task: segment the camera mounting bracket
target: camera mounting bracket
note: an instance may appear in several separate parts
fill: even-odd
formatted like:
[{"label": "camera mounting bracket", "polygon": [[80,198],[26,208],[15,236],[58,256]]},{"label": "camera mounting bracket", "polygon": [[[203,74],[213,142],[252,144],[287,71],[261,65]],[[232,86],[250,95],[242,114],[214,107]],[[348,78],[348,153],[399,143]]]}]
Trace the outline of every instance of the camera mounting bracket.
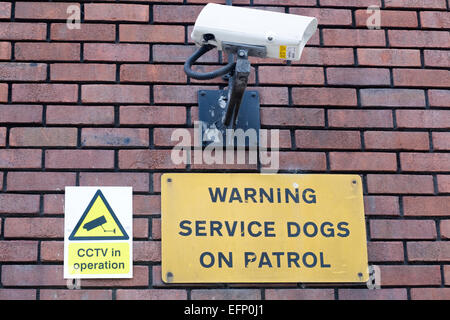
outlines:
[{"label": "camera mounting bracket", "polygon": [[[202,137],[203,145],[215,144],[227,146],[246,147],[256,147],[258,143],[260,124],[259,95],[257,91],[246,91],[247,84],[251,69],[251,65],[247,58],[250,56],[265,57],[266,53],[265,47],[261,46],[253,46],[224,42],[222,49],[228,53],[229,57],[236,56],[236,62],[235,66],[228,75],[228,90],[201,90],[199,93],[199,119],[202,124]],[[235,136],[238,128],[249,135],[244,139],[237,139]],[[253,139],[249,137],[253,134]]]}]

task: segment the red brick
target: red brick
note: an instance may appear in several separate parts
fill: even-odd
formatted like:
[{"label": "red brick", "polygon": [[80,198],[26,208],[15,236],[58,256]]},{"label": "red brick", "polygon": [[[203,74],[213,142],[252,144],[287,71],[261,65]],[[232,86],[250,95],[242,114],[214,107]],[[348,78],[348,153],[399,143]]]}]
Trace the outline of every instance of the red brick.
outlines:
[{"label": "red brick", "polygon": [[346,26],[350,26],[352,23],[352,15],[350,10],[336,9],[312,8],[290,8],[289,13],[299,15],[317,17],[319,25],[327,25],[340,26],[338,25]]},{"label": "red brick", "polygon": [[336,127],[355,128],[359,127],[372,128],[389,128],[393,127],[392,111],[388,110],[328,110],[328,118],[330,127]]},{"label": "red brick", "polygon": [[288,93],[288,89],[285,87],[252,87],[251,90],[255,90],[258,91],[261,105],[287,105],[289,102]]},{"label": "red brick", "polygon": [[7,178],[7,191],[63,191],[66,186],[76,186],[76,180],[75,173],[61,172],[9,172]]},{"label": "red brick", "polygon": [[435,262],[450,261],[450,242],[446,241],[438,241],[434,242],[424,241],[418,242],[407,242],[408,261],[433,261]]},{"label": "red brick", "polygon": [[65,20],[70,16],[67,12],[67,7],[77,5],[75,6],[79,7],[79,3],[62,3],[56,2],[52,3],[34,2],[16,2],[15,7],[15,19],[34,19],[41,20],[54,19]]},{"label": "red brick", "polygon": [[16,128],[11,128],[10,133],[10,145],[13,146],[77,146],[77,128],[60,128],[26,127],[18,127]]},{"label": "red brick", "polygon": [[411,288],[411,299],[414,300],[450,300],[450,288]]},{"label": "red brick", "polygon": [[279,152],[279,165],[280,169],[285,170],[290,170],[313,171],[326,170],[326,158],[325,153],[321,152]]},{"label": "red brick", "polygon": [[187,78],[182,65],[158,65],[148,64],[144,65],[138,64],[125,64],[120,67],[120,78],[122,82],[147,82],[160,83],[158,82],[182,83],[186,82]]},{"label": "red brick", "polygon": [[62,241],[42,241],[41,244],[40,256],[42,262],[62,262],[64,259],[64,242]]},{"label": "red brick", "polygon": [[115,103],[113,102],[122,103],[150,103],[150,98],[149,87],[141,85],[101,85],[94,84],[90,85],[82,85],[82,101],[85,103],[95,102],[96,103]]},{"label": "red brick", "polygon": [[429,90],[428,93],[430,106],[435,107],[450,107],[450,90]]},{"label": "red brick", "polygon": [[433,142],[433,146],[434,150],[450,150],[450,132],[433,132],[432,135]]},{"label": "red brick", "polygon": [[4,168],[8,169],[15,168],[15,169],[22,168],[41,168],[41,154],[42,154],[41,150],[29,149],[0,149],[0,168]]},{"label": "red brick", "polygon": [[450,239],[450,219],[445,219],[447,220],[441,220],[440,224],[440,228],[441,238],[444,239]]},{"label": "red brick", "polygon": [[390,240],[395,239],[436,239],[436,231],[435,222],[432,220],[386,220],[370,220],[370,229],[371,239],[386,239]]},{"label": "red brick", "polygon": [[81,135],[81,146],[93,146],[97,147],[102,146],[108,147],[117,146],[127,147],[138,146],[149,146],[149,129],[119,128],[83,128]]},{"label": "red brick", "polygon": [[153,218],[151,223],[152,227],[152,233],[151,238],[154,240],[160,240],[161,238],[161,219],[159,218]]},{"label": "red brick", "polygon": [[362,7],[366,8],[371,5],[375,5],[381,7],[381,1],[379,0],[347,0],[344,4],[336,2],[335,0],[320,0],[320,5],[323,6],[335,6],[358,7]]},{"label": "red brick", "polygon": [[394,69],[393,73],[394,81],[394,86],[408,86],[431,87],[443,87],[445,88],[450,87],[450,71],[446,70],[434,70],[412,69]]},{"label": "red brick", "polygon": [[261,109],[261,125],[282,126],[307,126],[324,127],[324,113],[323,109],[303,108],[279,108],[265,107]]},{"label": "red brick", "polygon": [[52,40],[67,41],[114,41],[116,36],[115,31],[116,26],[113,24],[93,24],[84,22],[80,25],[80,29],[68,29],[66,23],[52,23],[51,26],[50,37]]},{"label": "red brick", "polygon": [[5,40],[46,40],[46,31],[47,27],[46,23],[34,23],[12,22],[0,22],[0,39]]},{"label": "red brick", "polygon": [[207,87],[203,85],[194,86],[194,85],[187,86],[177,85],[154,85],[154,102],[162,104],[164,103],[185,104],[197,104],[198,100],[198,91],[207,89],[214,90],[219,88],[216,86]]},{"label": "red brick", "polygon": [[63,218],[44,218],[38,217],[28,218],[23,217],[19,218],[5,218],[4,234],[5,238],[62,238],[64,235],[64,229],[63,227],[64,223]]},{"label": "red brick", "polygon": [[38,84],[12,84],[12,101],[15,102],[63,102],[61,103],[77,102],[78,98],[78,86],[73,84],[53,84],[42,83]]},{"label": "red brick", "polygon": [[397,126],[400,128],[448,128],[448,120],[450,116],[450,111],[444,110],[397,110],[396,113]]},{"label": "red brick", "polygon": [[422,28],[433,28],[446,29],[450,28],[450,20],[448,14],[448,12],[442,11],[421,11],[420,14],[421,24]]},{"label": "red brick", "polygon": [[2,268],[2,284],[5,286],[21,286],[25,287],[42,286],[66,286],[66,280],[62,278],[63,270],[63,265],[4,265]]},{"label": "red brick", "polygon": [[114,168],[114,150],[45,150],[45,162],[46,168],[51,168],[60,169],[64,168],[89,169],[110,169]]},{"label": "red brick", "polygon": [[0,42],[0,60],[9,60],[11,57],[11,43],[9,42]]},{"label": "red brick", "polygon": [[423,90],[413,89],[361,89],[360,92],[361,98],[361,102],[362,106],[379,106],[402,107],[425,107],[425,95]]},{"label": "red brick", "polygon": [[380,149],[407,150],[429,150],[429,140],[428,133],[424,132],[404,132],[382,131],[366,131],[364,134],[365,147],[369,150],[372,149]]},{"label": "red brick", "polygon": [[385,288],[381,289],[374,290],[366,289],[339,289],[339,300],[407,300],[407,292],[405,288],[396,288],[388,289]]},{"label": "red brick", "polygon": [[256,289],[195,289],[191,291],[191,299],[194,300],[261,300],[261,294],[260,290]]},{"label": "red brick", "polygon": [[414,175],[392,174],[368,174],[367,179],[368,193],[375,194],[379,193],[384,194],[406,194],[410,193],[433,194],[434,192],[433,177],[430,175]]},{"label": "red brick", "polygon": [[[418,26],[417,13],[414,11],[408,11],[386,10],[380,10],[380,23],[381,21],[380,28],[391,27],[415,28]],[[363,10],[355,10],[356,27],[366,27],[368,19],[374,14],[372,10],[361,9]]]},{"label": "red brick", "polygon": [[[314,6],[316,5],[316,1],[314,0],[283,0],[283,4],[291,6]],[[279,5],[279,0],[253,0],[254,5]],[[200,3],[209,2],[211,1],[203,0],[188,0],[188,2],[192,2],[192,3],[196,2]],[[241,2],[245,4],[249,3],[249,1],[247,0],[237,0],[239,1],[234,0],[238,3]],[[225,3],[225,1],[223,0],[220,2]]]},{"label": "red brick", "polygon": [[425,66],[446,67],[450,66],[449,65],[450,57],[450,53],[449,51],[439,50],[424,50],[424,60]]},{"label": "red brick", "polygon": [[84,59],[87,61],[149,61],[149,45],[145,44],[130,44],[118,43],[120,44],[112,43],[86,43],[84,46]]},{"label": "red brick", "polygon": [[273,66],[261,66],[259,69],[259,80],[261,84],[267,83],[268,84],[303,84],[320,85],[324,83],[323,69],[318,67],[295,67]]},{"label": "red brick", "polygon": [[203,7],[204,6],[192,6],[170,5],[153,5],[153,17],[155,22],[172,23],[194,23]]},{"label": "red brick", "polygon": [[194,130],[191,128],[184,128],[180,130],[187,130],[190,134],[190,139],[186,141],[186,140],[182,138],[176,139],[180,136],[174,135],[174,139],[172,142],[172,136],[176,130],[181,128],[153,128],[153,141],[155,146],[170,146],[181,145],[185,146],[190,147],[194,145],[194,138],[193,140]]},{"label": "red brick", "polygon": [[96,289],[92,290],[92,289],[87,290],[81,289],[74,290],[66,289],[40,289],[40,300],[112,300],[112,290],[100,290]]},{"label": "red brick", "polygon": [[[203,152],[198,155],[195,153],[191,153],[190,164],[191,162],[191,168],[197,170],[197,169],[210,170],[253,170],[253,171],[257,169],[257,156],[256,152],[252,154],[246,150],[242,153],[232,153],[231,160],[232,161],[228,160],[227,156],[224,151],[221,155],[217,155],[214,151],[210,153]],[[213,157],[213,161],[206,159],[207,155],[211,155]]]},{"label": "red brick", "polygon": [[450,175],[437,175],[438,187],[439,194],[440,193],[450,193]]},{"label": "red brick", "polygon": [[[150,150],[119,150],[119,167],[122,169],[182,169],[186,167],[186,163],[176,164],[172,161],[171,156],[172,150]],[[187,164],[187,158],[186,161]]]},{"label": "red brick", "polygon": [[446,285],[450,284],[450,267],[448,266],[444,266],[444,275],[445,283]]},{"label": "red brick", "polygon": [[418,196],[414,197],[403,197],[404,212],[405,216],[448,216],[449,212],[450,202],[450,196]]},{"label": "red brick", "polygon": [[136,261],[158,262],[161,261],[161,241],[134,241],[133,244],[133,260]]},{"label": "red brick", "polygon": [[39,63],[17,63],[5,62],[0,64],[0,81],[34,81],[45,80],[47,75],[46,65]]},{"label": "red brick", "polygon": [[400,210],[398,197],[392,196],[374,196],[370,195],[368,196],[364,196],[365,215],[387,215],[400,216]]},{"label": "red brick", "polygon": [[270,300],[334,300],[334,289],[265,289],[265,299]]},{"label": "red brick", "polygon": [[[6,128],[4,127],[0,127],[0,147],[4,147],[6,144]],[[0,188],[1,190],[1,186],[0,184]]]},{"label": "red brick", "polygon": [[108,288],[117,287],[148,287],[149,281],[149,271],[147,266],[134,265],[133,270],[133,278],[129,279],[83,279],[82,286],[83,288],[94,287],[104,287]]},{"label": "red brick", "polygon": [[36,290],[32,289],[12,289],[9,288],[5,289],[0,289],[0,299],[3,300],[36,300]]},{"label": "red brick", "polygon": [[114,108],[111,106],[68,106],[48,105],[46,112],[46,120],[47,124],[74,124],[72,125],[85,124],[90,125],[92,124],[99,125],[114,124]]},{"label": "red brick", "polygon": [[385,35],[383,30],[376,30],[354,29],[323,29],[323,40],[325,46],[345,46],[368,47],[384,47],[386,44],[385,39]]},{"label": "red brick", "polygon": [[[153,61],[158,62],[180,62],[184,63],[187,57],[191,56],[198,48],[196,46],[176,45],[152,45],[152,53]],[[213,51],[210,51],[196,61],[200,63],[208,62],[212,62],[219,63],[217,52]],[[168,25],[164,27],[169,27]]]},{"label": "red brick", "polygon": [[[136,25],[127,24],[123,25],[120,25],[120,42],[137,42],[150,43],[154,42],[173,43],[184,43],[185,33],[183,26],[167,25]],[[189,53],[185,56],[188,57]]]},{"label": "red brick", "polygon": [[133,237],[135,240],[139,239],[148,240],[149,238],[149,223],[147,218],[139,218],[137,219],[133,219]]},{"label": "red brick", "polygon": [[296,130],[295,133],[296,144],[297,148],[302,149],[360,149],[361,147],[360,135],[359,131],[341,131],[329,130],[325,131],[321,130]]},{"label": "red brick", "polygon": [[397,168],[396,157],[395,153],[371,152],[330,152],[330,164],[331,170],[340,171],[396,171]]},{"label": "red brick", "polygon": [[436,265],[431,266],[429,265],[380,265],[381,273],[381,287],[390,286],[417,286],[436,285],[440,285],[441,282],[440,267]]},{"label": "red brick", "polygon": [[401,167],[403,171],[416,171],[423,172],[450,171],[450,153],[401,153],[400,155]]},{"label": "red brick", "polygon": [[67,43],[27,42],[20,42],[15,44],[15,56],[16,60],[43,60],[76,61],[80,61],[80,44],[76,43]]},{"label": "red brick", "polygon": [[305,47],[301,57],[300,61],[292,61],[293,64],[297,64],[306,65],[310,64],[317,65],[354,65],[354,56],[352,48],[337,48],[315,47]]},{"label": "red brick", "polygon": [[359,65],[378,66],[414,66],[421,67],[420,50],[411,50],[403,49],[405,50],[391,49],[368,49],[361,48],[357,49],[358,61]]},{"label": "red brick", "polygon": [[292,89],[292,97],[294,105],[303,105],[326,106],[356,106],[357,102],[356,91],[355,89],[345,88],[300,88],[296,87]]},{"label": "red brick", "polygon": [[403,262],[404,256],[403,245],[401,241],[396,242],[390,241],[378,241],[374,242],[368,242],[367,246],[368,252],[368,262]]},{"label": "red brick", "polygon": [[428,47],[437,47],[446,48],[450,40],[450,34],[445,31],[434,31],[412,30],[388,30],[389,43],[391,47],[411,47],[415,48]]},{"label": "red brick", "polygon": [[13,213],[11,214],[20,213],[38,213],[40,209],[40,202],[39,195],[12,194],[8,194],[2,193],[0,196],[0,201],[2,205],[0,207],[0,213],[8,213],[6,214]]},{"label": "red brick", "polygon": [[11,15],[11,3],[4,2],[0,2],[0,19],[9,19]]},{"label": "red brick", "polygon": [[119,21],[138,21],[145,22],[149,21],[149,7],[145,5],[129,4],[93,4],[89,3],[84,5],[85,14],[84,16],[85,20]]},{"label": "red brick", "polygon": [[186,109],[183,107],[174,107],[152,106],[121,106],[120,109],[120,120],[121,124],[142,124],[149,125],[154,124],[158,125],[179,124],[186,124]]},{"label": "red brick", "polygon": [[116,299],[119,300],[187,300],[187,291],[183,289],[168,289],[164,290],[152,289],[118,289],[116,295]]},{"label": "red brick", "polygon": [[38,245],[37,241],[25,241],[21,240],[17,241],[4,241],[0,240],[0,261],[5,262],[18,262],[37,261],[37,253]]},{"label": "red brick", "polygon": [[327,78],[329,84],[340,85],[353,85],[357,86],[374,85],[390,85],[390,74],[388,69],[372,68],[327,68]]},{"label": "red brick", "polygon": [[40,123],[42,120],[42,106],[38,105],[0,105],[0,122],[7,123]]},{"label": "red brick", "polygon": [[159,215],[161,212],[161,197],[157,195],[133,195],[133,214],[138,215]]},{"label": "red brick", "polygon": [[115,65],[103,64],[68,64],[63,63],[59,64],[51,64],[50,69],[50,79],[53,81],[84,81],[82,82],[91,81],[115,81],[116,75],[116,69]]},{"label": "red brick", "polygon": [[421,9],[426,8],[445,9],[446,7],[445,0],[388,0],[390,1],[386,1],[385,6],[387,8],[417,8]]},{"label": "red brick", "polygon": [[6,84],[0,83],[0,102],[7,102],[8,100],[8,85]]},{"label": "red brick", "polygon": [[44,214],[63,214],[64,212],[64,195],[58,194],[45,194],[44,197]]}]

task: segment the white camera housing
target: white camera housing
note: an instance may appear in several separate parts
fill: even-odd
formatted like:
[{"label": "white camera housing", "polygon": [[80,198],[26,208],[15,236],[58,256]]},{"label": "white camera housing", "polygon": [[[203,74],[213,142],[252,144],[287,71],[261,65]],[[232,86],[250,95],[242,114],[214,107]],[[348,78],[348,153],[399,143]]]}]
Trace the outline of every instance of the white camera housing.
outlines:
[{"label": "white camera housing", "polygon": [[[266,48],[266,57],[271,58],[276,58],[288,60],[300,60],[303,49],[307,42],[316,31],[318,23],[316,18],[247,8],[209,3],[203,8],[196,21],[191,37],[198,46],[209,44],[216,46],[219,51],[223,50],[222,42],[254,46],[262,46]],[[206,35],[212,35],[215,37],[209,36],[203,37]]]}]

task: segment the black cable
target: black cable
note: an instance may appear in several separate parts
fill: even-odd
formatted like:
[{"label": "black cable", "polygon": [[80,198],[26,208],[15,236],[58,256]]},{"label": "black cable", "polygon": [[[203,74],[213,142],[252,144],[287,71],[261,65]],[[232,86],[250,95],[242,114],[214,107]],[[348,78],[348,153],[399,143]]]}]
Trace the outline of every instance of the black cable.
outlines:
[{"label": "black cable", "polygon": [[184,70],[187,75],[192,78],[200,80],[206,80],[213,79],[220,76],[227,74],[231,72],[235,66],[235,62],[230,62],[225,66],[219,69],[212,71],[213,72],[202,73],[194,71],[191,68],[194,63],[202,56],[209,51],[216,47],[208,44],[209,45],[204,45],[197,50],[194,54],[187,59],[184,65]]}]

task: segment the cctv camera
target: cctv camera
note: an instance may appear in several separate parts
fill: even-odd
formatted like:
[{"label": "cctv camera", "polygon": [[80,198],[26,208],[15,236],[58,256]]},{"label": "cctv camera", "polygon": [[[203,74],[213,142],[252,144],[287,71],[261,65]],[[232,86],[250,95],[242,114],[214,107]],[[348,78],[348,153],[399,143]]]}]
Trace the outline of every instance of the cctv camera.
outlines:
[{"label": "cctv camera", "polygon": [[[260,46],[265,48],[265,57],[272,58],[277,58],[289,60],[299,60],[303,49],[307,42],[316,31],[318,23],[316,18],[247,8],[209,3],[203,8],[196,21],[191,37],[196,44],[200,46],[207,44],[213,45],[219,50],[226,49],[226,44],[238,44],[256,46]],[[261,51],[254,54],[250,51],[248,55],[253,55],[262,56]]]},{"label": "cctv camera", "polygon": [[[212,79],[221,76],[228,76],[228,90],[203,90],[199,95],[199,120],[204,124],[208,132],[221,133],[222,137],[230,126],[241,130],[253,129],[258,132],[260,125],[258,91],[247,92],[246,88],[251,69],[248,57],[253,56],[264,58],[278,58],[286,60],[300,60],[302,50],[317,28],[317,18],[230,6],[209,3],[205,6],[200,13],[194,26],[191,37],[199,48],[185,62],[184,71],[191,78],[202,80]],[[228,64],[214,71],[203,73],[192,70],[192,66],[202,55],[215,48],[228,54]]]}]

